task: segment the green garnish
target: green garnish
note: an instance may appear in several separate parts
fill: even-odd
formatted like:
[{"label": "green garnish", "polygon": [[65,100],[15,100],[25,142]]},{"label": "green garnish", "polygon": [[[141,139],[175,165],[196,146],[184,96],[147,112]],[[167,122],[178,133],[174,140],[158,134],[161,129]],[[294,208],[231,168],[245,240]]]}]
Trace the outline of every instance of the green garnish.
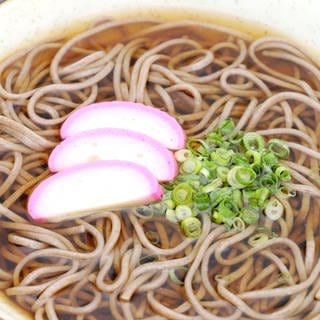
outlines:
[{"label": "green garnish", "polygon": [[[202,214],[208,214],[214,223],[223,224],[230,229],[243,230],[247,225],[258,224],[261,214],[265,214],[269,219],[276,220],[284,214],[284,207],[279,199],[289,198],[295,195],[295,191],[290,189],[287,184],[291,179],[291,171],[278,160],[287,158],[290,152],[289,148],[284,141],[277,139],[266,140],[259,134],[255,132],[236,132],[234,122],[230,119],[226,119],[215,130],[211,132],[203,139],[188,139],[187,148],[177,151],[175,155],[179,165],[179,174],[174,181],[164,185],[165,192],[159,208],[164,208],[165,215],[168,220],[179,223],[186,237],[199,237],[202,228],[200,219]],[[255,239],[254,243],[265,239]],[[154,204],[154,209],[160,204]]]},{"label": "green garnish", "polygon": [[200,236],[202,230],[201,226],[201,222],[198,218],[194,217],[189,217],[182,220],[182,221],[180,226],[186,237],[196,238]]}]

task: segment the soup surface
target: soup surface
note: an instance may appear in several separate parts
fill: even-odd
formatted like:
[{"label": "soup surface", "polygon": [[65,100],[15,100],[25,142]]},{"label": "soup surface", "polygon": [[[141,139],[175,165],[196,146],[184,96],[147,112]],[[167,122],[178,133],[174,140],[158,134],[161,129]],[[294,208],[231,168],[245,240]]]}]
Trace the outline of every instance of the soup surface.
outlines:
[{"label": "soup surface", "polygon": [[[41,44],[7,59],[0,64],[0,180],[0,240],[0,288],[21,307],[34,314],[36,319],[74,319],[78,320],[121,319],[297,319],[315,319],[320,316],[319,191],[320,78],[319,65],[306,53],[295,45],[279,38],[262,38],[254,40],[238,31],[200,22],[160,22],[152,19],[112,20],[105,19],[95,24],[89,29],[71,39]],[[157,107],[176,117],[189,137],[203,137],[225,119],[232,117],[238,130],[257,131],[267,139],[276,137],[287,141],[291,149],[290,158],[283,163],[291,169],[296,197],[281,200],[285,208],[284,216],[275,222],[261,215],[258,225],[251,225],[241,232],[212,223],[207,215],[202,216],[202,233],[198,239],[184,238],[178,226],[161,217],[146,216],[136,209],[124,212],[109,211],[62,223],[37,224],[30,220],[26,212],[28,198],[34,186],[50,174],[47,167],[48,154],[59,141],[59,128],[71,111],[94,102],[114,100],[129,100]]]}]

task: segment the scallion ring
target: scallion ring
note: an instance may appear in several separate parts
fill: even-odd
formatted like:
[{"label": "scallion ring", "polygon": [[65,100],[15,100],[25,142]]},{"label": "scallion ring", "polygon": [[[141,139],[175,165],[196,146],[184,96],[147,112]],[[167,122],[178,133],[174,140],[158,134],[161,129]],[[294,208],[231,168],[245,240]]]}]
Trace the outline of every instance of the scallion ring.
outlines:
[{"label": "scallion ring", "polygon": [[202,166],[202,164],[200,160],[194,157],[192,158],[190,158],[184,161],[180,167],[180,169],[181,173],[196,174],[201,170]]},{"label": "scallion ring", "polygon": [[183,162],[190,158],[192,156],[192,152],[188,149],[179,149],[181,150],[176,151],[174,155],[175,155],[176,160],[179,162]]},{"label": "scallion ring", "polygon": [[264,210],[265,213],[268,218],[274,221],[280,219],[282,216],[284,211],[284,207],[283,205],[277,198],[273,197],[268,201],[268,202],[265,207]]},{"label": "scallion ring", "polygon": [[228,118],[229,119],[226,119],[220,123],[217,130],[221,135],[225,136],[229,135],[234,132],[235,127],[234,123],[232,119]]},{"label": "scallion ring", "polygon": [[202,229],[201,221],[195,217],[189,217],[183,220],[182,219],[181,226],[180,224],[182,230],[186,237],[196,238],[200,236]]},{"label": "scallion ring", "polygon": [[188,217],[194,216],[191,208],[186,205],[178,205],[175,210],[175,215],[178,221],[181,221]]},{"label": "scallion ring", "polygon": [[187,183],[180,183],[173,189],[172,194],[172,199],[177,205],[184,204],[189,204],[192,200],[193,190],[191,186]]},{"label": "scallion ring", "polygon": [[240,215],[239,215],[244,222],[250,225],[252,224],[256,224],[258,222],[259,218],[259,211],[252,208],[246,207],[247,208],[243,208],[240,212]]},{"label": "scallion ring", "polygon": [[246,150],[255,150],[260,151],[264,148],[265,144],[265,142],[263,138],[260,134],[253,132],[249,132],[245,133],[242,140],[243,142],[243,144]]},{"label": "scallion ring", "polygon": [[175,210],[171,209],[167,209],[165,213],[165,215],[166,219],[174,223],[177,223],[178,221],[178,219],[177,219]]},{"label": "scallion ring", "polygon": [[290,150],[287,144],[283,141],[279,139],[270,139],[268,143],[268,150],[272,152],[278,157],[283,159],[288,157],[290,152]]},{"label": "scallion ring", "polygon": [[288,186],[281,186],[278,190],[277,195],[276,193],[277,197],[284,199],[296,196],[296,191]]},{"label": "scallion ring", "polygon": [[243,188],[251,184],[256,178],[256,173],[250,168],[239,166],[235,166],[231,168],[231,169],[228,173],[227,180],[230,186],[234,187],[235,188]]},{"label": "scallion ring", "polygon": [[276,176],[278,176],[279,179],[283,181],[290,181],[291,179],[291,173],[289,169],[283,166],[280,166],[276,168],[275,172],[274,172]]}]

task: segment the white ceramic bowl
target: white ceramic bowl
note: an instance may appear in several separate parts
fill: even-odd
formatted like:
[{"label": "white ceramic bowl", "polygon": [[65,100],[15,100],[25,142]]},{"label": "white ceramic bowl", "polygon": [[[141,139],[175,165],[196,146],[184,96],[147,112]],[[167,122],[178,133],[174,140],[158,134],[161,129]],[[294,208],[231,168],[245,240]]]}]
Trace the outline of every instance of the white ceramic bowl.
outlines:
[{"label": "white ceramic bowl", "polygon": [[[255,36],[281,34],[294,39],[315,53],[320,51],[320,21],[318,15],[320,11],[320,0],[273,0],[263,1],[241,0],[159,0],[155,1],[147,0],[53,0],[7,0],[0,4],[0,59],[7,56],[16,51],[45,39],[69,35],[84,28],[96,18],[103,16],[110,16],[121,17],[142,15],[147,16],[160,16],[165,19],[191,19],[204,20],[233,27],[251,34]],[[0,320],[17,320],[32,319],[26,313],[19,309],[0,292]]]}]

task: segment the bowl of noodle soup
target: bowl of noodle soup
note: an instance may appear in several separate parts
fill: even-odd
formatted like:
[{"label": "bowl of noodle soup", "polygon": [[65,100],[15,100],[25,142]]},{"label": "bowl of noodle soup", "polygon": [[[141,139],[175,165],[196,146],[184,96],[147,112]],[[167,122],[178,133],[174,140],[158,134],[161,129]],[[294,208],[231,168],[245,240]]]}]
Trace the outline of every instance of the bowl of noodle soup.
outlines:
[{"label": "bowl of noodle soup", "polygon": [[[107,1],[55,1],[55,8],[50,8],[49,1],[8,0],[0,5],[1,22],[0,105],[1,152],[0,189],[0,319],[65,319],[86,320],[115,319],[206,319],[210,320],[235,319],[318,319],[320,315],[320,264],[319,177],[320,63],[315,53],[320,47],[320,30],[316,16],[318,3],[311,0],[307,9],[301,1],[292,1],[291,5],[270,1],[263,3],[259,14],[248,1],[216,1],[215,6],[209,1],[179,1],[174,5],[160,0],[156,6],[146,1]],[[97,101],[128,100],[151,105],[169,113],[179,121],[188,137],[203,137],[227,118],[232,118],[238,130],[259,132],[265,139],[280,138],[286,141],[291,150],[290,157],[282,162],[290,169],[296,196],[282,202],[286,213],[275,222],[262,216],[258,224],[250,226],[240,232],[211,222],[208,216],[202,215],[202,233],[198,239],[185,238],[177,225],[160,217],[142,215],[137,209],[106,211],[59,223],[35,223],[26,213],[27,201],[33,187],[49,175],[47,163],[49,153],[59,141],[59,128],[71,111]],[[254,242],[262,233],[264,241]],[[285,9],[286,19],[280,19]],[[306,10],[304,17],[299,13]]]}]

